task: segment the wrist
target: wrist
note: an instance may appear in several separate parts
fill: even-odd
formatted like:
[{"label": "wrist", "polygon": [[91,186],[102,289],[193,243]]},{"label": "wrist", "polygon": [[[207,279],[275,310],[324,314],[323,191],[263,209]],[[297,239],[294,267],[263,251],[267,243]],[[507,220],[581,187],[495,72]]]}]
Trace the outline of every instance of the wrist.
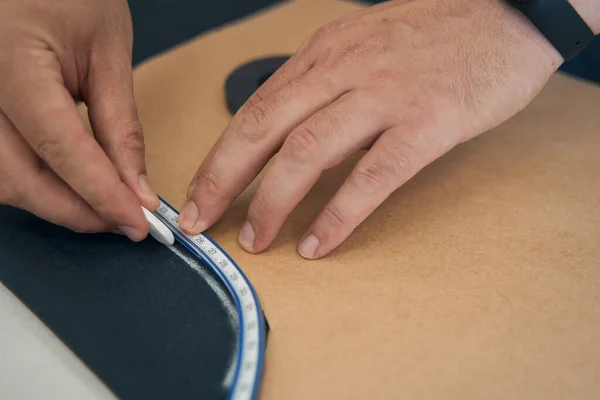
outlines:
[{"label": "wrist", "polygon": [[513,39],[507,42],[517,44],[522,51],[522,55],[526,54],[529,59],[537,59],[543,64],[548,65],[555,72],[564,61],[563,57],[553,45],[525,15],[515,8],[510,5],[508,1],[504,0],[491,0],[490,3],[501,10],[500,13],[506,22],[507,28],[507,34]]},{"label": "wrist", "polygon": [[[556,50],[561,55],[562,61],[571,59],[576,56],[594,39],[595,33],[600,27],[598,23],[600,18],[599,13],[600,9],[595,0],[505,0],[507,4],[521,13],[528,19]],[[577,2],[577,9],[575,6],[573,2]]]}]

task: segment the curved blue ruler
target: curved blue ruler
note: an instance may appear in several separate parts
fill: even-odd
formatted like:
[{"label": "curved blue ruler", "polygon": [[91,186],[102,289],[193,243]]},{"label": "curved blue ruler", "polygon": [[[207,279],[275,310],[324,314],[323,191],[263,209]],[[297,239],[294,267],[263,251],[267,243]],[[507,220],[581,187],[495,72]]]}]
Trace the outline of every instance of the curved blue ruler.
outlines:
[{"label": "curved blue ruler", "polygon": [[229,398],[233,400],[252,400],[257,399],[264,366],[264,355],[266,343],[266,321],[257,295],[246,276],[239,267],[223,249],[205,234],[189,235],[182,231],[177,223],[178,213],[174,208],[161,198],[161,205],[153,214],[171,230],[178,241],[197,257],[203,261],[224,283],[234,300],[239,317],[239,338],[237,346],[237,355],[236,368]]}]

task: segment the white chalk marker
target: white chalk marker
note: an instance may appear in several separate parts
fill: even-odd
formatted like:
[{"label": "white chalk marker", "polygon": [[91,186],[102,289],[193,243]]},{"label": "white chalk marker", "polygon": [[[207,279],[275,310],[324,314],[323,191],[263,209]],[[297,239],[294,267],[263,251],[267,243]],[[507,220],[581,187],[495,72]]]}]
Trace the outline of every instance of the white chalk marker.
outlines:
[{"label": "white chalk marker", "polygon": [[174,235],[170,229],[153,214],[148,210],[142,206],[143,211],[147,220],[148,220],[150,229],[150,235],[159,242],[168,246],[173,245],[175,241]]}]

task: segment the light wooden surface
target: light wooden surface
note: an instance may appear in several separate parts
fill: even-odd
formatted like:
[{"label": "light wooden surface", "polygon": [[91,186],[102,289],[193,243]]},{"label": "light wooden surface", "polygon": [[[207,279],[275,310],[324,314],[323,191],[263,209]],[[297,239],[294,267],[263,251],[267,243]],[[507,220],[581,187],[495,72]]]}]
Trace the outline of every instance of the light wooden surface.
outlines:
[{"label": "light wooden surface", "polygon": [[[600,397],[600,105],[600,88],[557,74],[528,108],[495,130],[457,148],[427,168],[389,198],[336,252],[317,262],[305,261],[295,253],[298,239],[357,159],[325,173],[321,181],[292,215],[273,247],[259,256],[242,252],[236,239],[255,185],[242,195],[223,219],[209,232],[243,268],[257,289],[271,325],[262,399],[377,399],[400,398],[429,399],[588,399]],[[146,136],[149,175],[155,189],[171,203],[181,207],[189,179],[230,118],[225,106],[223,86],[226,75],[238,65],[255,57],[293,52],[306,36],[323,24],[360,6],[329,0],[298,0],[199,38],[149,62],[135,72],[137,100]]]}]

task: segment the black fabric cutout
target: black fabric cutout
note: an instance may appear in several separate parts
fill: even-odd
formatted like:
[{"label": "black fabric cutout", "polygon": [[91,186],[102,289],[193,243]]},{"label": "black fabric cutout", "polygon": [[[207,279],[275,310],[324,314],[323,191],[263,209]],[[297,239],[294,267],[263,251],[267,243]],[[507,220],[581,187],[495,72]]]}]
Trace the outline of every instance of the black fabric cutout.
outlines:
[{"label": "black fabric cutout", "polygon": [[25,212],[6,206],[0,206],[0,280],[36,314],[121,399],[221,399],[227,397],[227,389],[222,386],[228,368],[236,350],[237,335],[230,323],[223,304],[202,277],[168,248],[151,239],[135,244],[123,237],[109,234],[80,235],[45,222]]},{"label": "black fabric cutout", "polygon": [[234,71],[229,74],[225,84],[225,93],[228,109],[231,114],[235,114],[262,84],[290,58],[290,55],[274,56],[255,59],[237,67]]}]

